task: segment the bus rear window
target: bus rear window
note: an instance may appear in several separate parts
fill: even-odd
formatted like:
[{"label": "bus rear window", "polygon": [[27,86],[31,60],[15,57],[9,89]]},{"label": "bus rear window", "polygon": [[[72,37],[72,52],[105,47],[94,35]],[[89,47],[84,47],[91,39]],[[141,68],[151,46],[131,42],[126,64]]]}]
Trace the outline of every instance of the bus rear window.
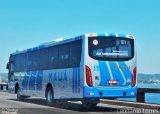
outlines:
[{"label": "bus rear window", "polygon": [[118,61],[126,61],[132,59],[134,56],[134,43],[133,39],[122,38],[112,37],[89,37],[88,41],[89,55],[91,57],[94,59],[99,60]]}]

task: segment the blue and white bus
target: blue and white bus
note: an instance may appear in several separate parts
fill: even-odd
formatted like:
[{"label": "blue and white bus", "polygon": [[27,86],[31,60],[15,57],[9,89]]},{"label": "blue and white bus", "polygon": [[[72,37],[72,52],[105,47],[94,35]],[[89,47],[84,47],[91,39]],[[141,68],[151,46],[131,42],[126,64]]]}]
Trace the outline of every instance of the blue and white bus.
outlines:
[{"label": "blue and white bus", "polygon": [[58,99],[69,100],[80,100],[84,104],[90,106],[95,106],[99,103],[99,99],[110,99],[131,97],[135,97],[137,92],[137,79],[136,60],[135,37],[123,34],[105,33],[91,33],[64,40],[54,41],[42,44],[33,48],[15,52],[10,55],[9,61],[7,65],[7,69],[9,70],[9,93],[16,93],[19,100],[23,99],[27,97],[39,97],[46,98],[47,105],[53,105]]}]

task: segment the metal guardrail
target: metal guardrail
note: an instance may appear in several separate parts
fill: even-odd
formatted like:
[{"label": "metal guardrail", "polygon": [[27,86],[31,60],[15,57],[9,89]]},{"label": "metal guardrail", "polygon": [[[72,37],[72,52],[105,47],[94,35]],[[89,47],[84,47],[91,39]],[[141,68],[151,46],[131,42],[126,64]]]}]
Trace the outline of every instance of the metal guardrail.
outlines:
[{"label": "metal guardrail", "polygon": [[138,102],[144,103],[145,101],[145,93],[160,93],[160,89],[158,88],[138,88],[136,100]]},{"label": "metal guardrail", "polygon": [[0,86],[0,92],[7,92],[8,90],[8,84],[6,83],[1,83]]},{"label": "metal guardrail", "polygon": [[145,103],[135,102],[127,101],[115,100],[101,99],[100,101],[101,103],[113,105],[117,106],[121,106],[132,107],[137,108],[152,109],[156,109],[160,110],[160,104],[155,104]]},{"label": "metal guardrail", "polygon": [[156,109],[160,110],[160,104],[155,104],[145,103],[145,93],[160,93],[160,89],[156,88],[138,88],[136,100],[138,102],[123,101],[119,100],[115,100],[101,99],[101,103],[109,104],[112,105],[125,106],[132,107],[141,108],[152,109]]}]

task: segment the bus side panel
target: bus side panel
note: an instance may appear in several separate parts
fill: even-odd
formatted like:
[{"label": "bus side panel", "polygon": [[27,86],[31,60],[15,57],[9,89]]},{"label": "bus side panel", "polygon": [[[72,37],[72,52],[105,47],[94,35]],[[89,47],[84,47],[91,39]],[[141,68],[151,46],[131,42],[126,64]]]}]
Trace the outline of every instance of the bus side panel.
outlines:
[{"label": "bus side panel", "polygon": [[47,84],[51,83],[53,87],[55,100],[56,99],[71,98],[83,98],[83,94],[84,74],[84,51],[85,47],[84,46],[84,41],[82,37],[82,52],[80,64],[78,67],[70,68],[65,68],[49,70],[40,70],[24,72],[20,72],[14,73],[14,78],[10,84],[15,83],[13,84],[14,86],[17,82],[19,84],[21,91],[21,95],[31,96],[44,97],[45,97],[45,93],[47,85]]},{"label": "bus side panel", "polygon": [[[51,83],[53,87],[55,100],[56,99],[71,98],[83,98],[83,94],[84,72],[84,50],[84,44],[82,39],[82,53],[81,57],[80,66],[78,67],[71,68],[67,68],[48,70],[34,71],[26,72],[22,80],[21,88],[23,88],[22,93],[23,95],[36,96],[41,97],[45,97],[45,93],[47,85],[47,84]],[[19,81],[21,84],[20,80]]]},{"label": "bus side panel", "polygon": [[55,99],[72,98],[81,98],[82,96],[82,88],[81,86],[82,80],[80,76],[81,74],[80,70],[81,71],[80,67],[76,67],[76,68],[59,69],[54,70],[50,70],[44,71],[44,75],[47,77],[44,77],[43,81],[45,86],[44,85],[44,90],[45,92],[45,88],[47,84],[47,83],[51,83],[53,87],[54,93],[54,97]]},{"label": "bus side panel", "polygon": [[32,71],[24,73],[15,73],[15,77],[14,75],[16,81],[19,85],[21,90],[21,95],[32,96],[41,97],[45,97],[45,93],[47,84],[52,84],[54,92],[54,95],[55,99],[72,98],[82,98],[82,85],[83,81],[82,76],[81,76],[83,72],[81,72],[81,67],[77,67],[75,68],[71,68],[59,69],[39,71]]}]

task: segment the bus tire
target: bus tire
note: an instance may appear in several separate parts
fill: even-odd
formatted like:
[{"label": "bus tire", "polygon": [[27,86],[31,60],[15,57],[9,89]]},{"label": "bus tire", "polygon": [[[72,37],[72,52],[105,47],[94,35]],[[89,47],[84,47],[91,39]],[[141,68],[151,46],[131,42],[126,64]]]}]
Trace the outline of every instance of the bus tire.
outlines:
[{"label": "bus tire", "polygon": [[101,101],[98,99],[93,99],[95,100],[91,99],[83,99],[82,101],[82,105],[86,107],[93,107],[97,106],[97,104]]},{"label": "bus tire", "polygon": [[53,90],[51,86],[49,86],[48,88],[47,86],[46,93],[46,102],[48,106],[53,106],[55,103],[54,98],[54,94]]},{"label": "bus tire", "polygon": [[20,88],[18,86],[17,93],[17,100],[21,101],[25,99],[24,98],[20,93]]}]

